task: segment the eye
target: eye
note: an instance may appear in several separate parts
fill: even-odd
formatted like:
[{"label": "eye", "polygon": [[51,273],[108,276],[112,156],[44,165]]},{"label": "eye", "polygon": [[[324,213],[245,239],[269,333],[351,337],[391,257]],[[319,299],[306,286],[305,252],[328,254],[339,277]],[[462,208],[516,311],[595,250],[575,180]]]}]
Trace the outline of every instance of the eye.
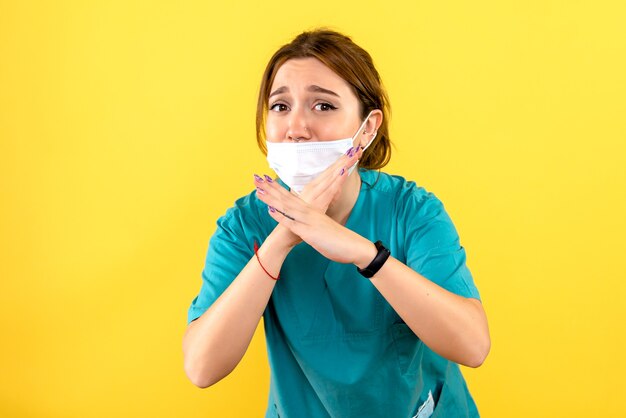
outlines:
[{"label": "eye", "polygon": [[283,112],[287,110],[288,110],[288,108],[285,104],[281,103],[276,103],[272,105],[271,105],[269,109],[269,110],[277,112]]},{"label": "eye", "polygon": [[321,103],[319,103],[314,106],[315,109],[321,111],[328,111],[337,109],[336,107],[329,103],[323,102]]}]

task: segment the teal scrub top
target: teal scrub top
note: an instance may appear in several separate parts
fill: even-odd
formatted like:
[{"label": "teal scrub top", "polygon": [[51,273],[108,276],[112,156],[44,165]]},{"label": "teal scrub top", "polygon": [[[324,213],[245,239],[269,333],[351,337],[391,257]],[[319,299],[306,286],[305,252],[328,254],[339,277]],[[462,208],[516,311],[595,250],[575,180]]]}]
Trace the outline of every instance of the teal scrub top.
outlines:
[{"label": "teal scrub top", "polygon": [[[283,265],[273,293],[263,314],[267,348],[271,373],[269,399],[265,417],[297,418],[304,417],[383,417],[387,418],[438,417],[479,417],[478,412],[458,365],[434,353],[409,328],[368,279],[358,273],[354,265],[341,264],[326,259],[306,243],[301,243],[290,252]],[[458,295],[481,299],[466,264],[466,255],[455,228],[442,203],[434,194],[401,177],[375,171],[359,169],[362,185],[357,201],[345,226],[373,242],[381,240],[393,256],[436,284]],[[231,283],[254,254],[254,242],[262,243],[277,224],[267,213],[267,207],[253,192],[237,201],[217,223],[217,229],[210,241],[203,272],[201,290],[188,309],[188,323],[201,316]]]}]

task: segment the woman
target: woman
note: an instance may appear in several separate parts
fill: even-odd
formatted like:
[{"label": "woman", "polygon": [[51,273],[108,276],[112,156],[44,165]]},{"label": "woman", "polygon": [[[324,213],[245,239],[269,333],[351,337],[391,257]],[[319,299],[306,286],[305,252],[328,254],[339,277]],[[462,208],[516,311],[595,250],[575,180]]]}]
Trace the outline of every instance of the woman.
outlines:
[{"label": "woman", "polygon": [[239,200],[220,220],[209,245],[200,293],[194,300],[188,312],[188,328],[183,340],[185,371],[195,386],[208,387],[229,374],[242,358],[263,315],[271,373],[269,403],[265,417],[378,417],[479,416],[456,363],[476,368],[483,363],[491,344],[485,315],[455,229],[441,202],[431,193],[402,178],[378,172],[389,160],[388,99],[369,54],[340,33],[322,30],[303,33],[277,51],[268,64],[261,84],[257,112],[257,139],[279,179],[254,174],[255,191]]}]

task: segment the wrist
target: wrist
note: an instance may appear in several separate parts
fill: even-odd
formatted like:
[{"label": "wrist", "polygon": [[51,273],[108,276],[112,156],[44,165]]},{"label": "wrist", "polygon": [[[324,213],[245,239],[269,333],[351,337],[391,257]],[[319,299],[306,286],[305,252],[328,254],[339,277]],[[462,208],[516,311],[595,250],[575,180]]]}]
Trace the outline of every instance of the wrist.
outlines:
[{"label": "wrist", "polygon": [[273,250],[285,256],[299,243],[302,241],[290,231],[282,225],[278,224],[274,229],[268,236],[264,242],[265,243],[273,248]]},{"label": "wrist", "polygon": [[353,263],[355,265],[359,268],[362,269],[368,266],[371,262],[376,256],[378,251],[374,243],[366,239],[362,246],[361,250],[358,251],[358,256]]},{"label": "wrist", "polygon": [[363,276],[367,278],[371,278],[374,277],[387,261],[390,255],[390,251],[386,248],[380,240],[374,244],[376,251],[376,255],[369,264],[365,267],[357,267],[357,271]]}]

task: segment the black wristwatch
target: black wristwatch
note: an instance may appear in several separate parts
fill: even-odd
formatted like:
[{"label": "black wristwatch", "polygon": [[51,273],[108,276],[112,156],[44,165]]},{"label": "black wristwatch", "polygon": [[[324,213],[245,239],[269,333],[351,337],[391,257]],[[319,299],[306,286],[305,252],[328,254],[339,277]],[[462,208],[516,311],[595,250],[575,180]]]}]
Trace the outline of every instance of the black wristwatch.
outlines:
[{"label": "black wristwatch", "polygon": [[382,245],[382,243],[380,240],[375,242],[375,245],[378,251],[377,255],[375,257],[369,265],[363,269],[360,269],[357,265],[357,271],[366,278],[370,278],[374,276],[380,269],[386,261],[390,255],[390,251]]}]

